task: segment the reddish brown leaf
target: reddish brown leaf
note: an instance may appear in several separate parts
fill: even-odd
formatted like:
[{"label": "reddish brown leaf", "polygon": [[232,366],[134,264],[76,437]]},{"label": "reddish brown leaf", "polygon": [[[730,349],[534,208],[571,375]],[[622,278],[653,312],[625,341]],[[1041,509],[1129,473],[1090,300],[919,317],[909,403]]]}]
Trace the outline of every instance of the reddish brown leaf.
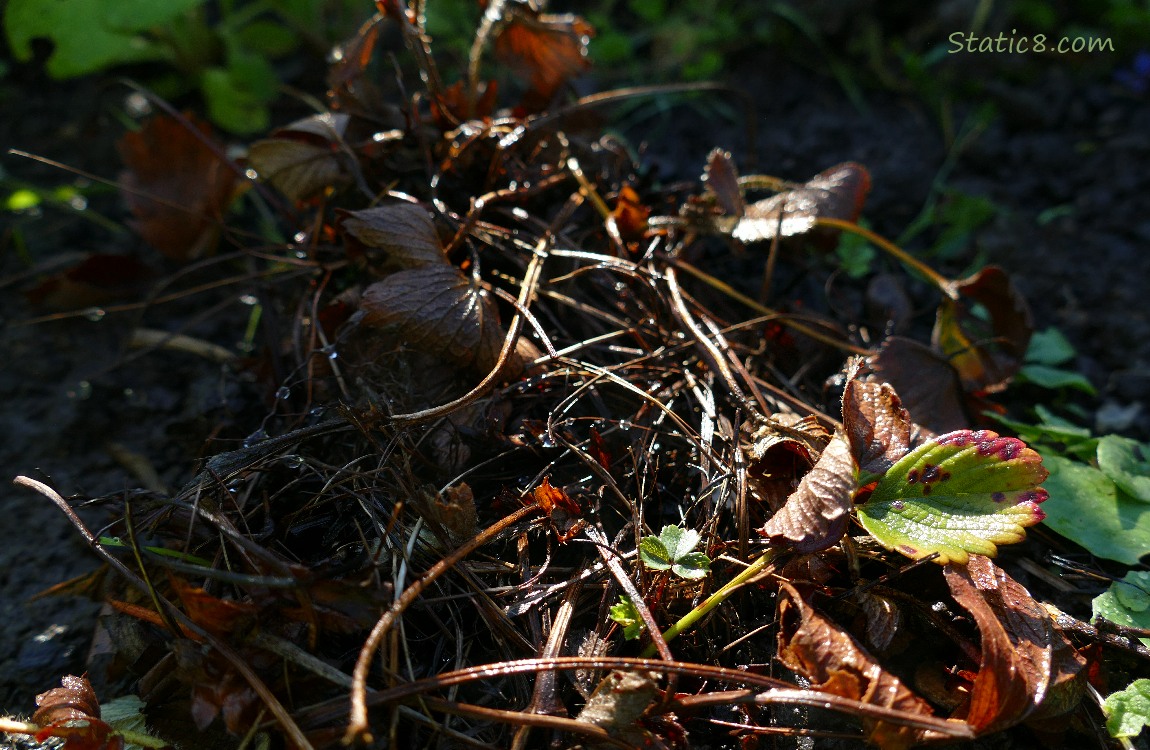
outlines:
[{"label": "reddish brown leaf", "polygon": [[260,176],[292,201],[306,200],[329,188],[345,185],[351,180],[353,157],[347,153],[343,138],[350,120],[349,115],[328,113],[305,118],[273,132],[271,137],[251,144],[248,157],[250,165]]},{"label": "reddish brown leaf", "polygon": [[102,305],[115,301],[138,295],[152,274],[152,269],[133,257],[124,255],[92,254],[77,264],[51,276],[25,293],[30,302],[55,310],[73,310]]},{"label": "reddish brown leaf", "polygon": [[584,72],[591,65],[587,56],[587,43],[595,30],[579,16],[541,14],[524,2],[507,2],[503,4],[504,21],[494,42],[494,49],[497,59],[508,66],[520,77],[529,82],[530,89],[525,98],[524,107],[531,111],[538,111],[547,105],[557,90],[571,78]]},{"label": "reddish brown leaf", "polygon": [[[788,668],[811,681],[813,689],[866,703],[899,710],[911,715],[932,716],[931,706],[904,685],[899,679],[882,668],[865,649],[847,633],[804,601],[794,588],[785,583],[780,587],[779,612],[778,658]],[[931,733],[869,718],[863,718],[864,727],[871,743],[886,750],[900,750],[932,738]]]},{"label": "reddish brown leaf", "polygon": [[[939,309],[932,339],[935,347],[948,357],[960,376],[966,390],[991,392],[1000,391],[1020,368],[1033,331],[1032,318],[1028,304],[1014,286],[1005,271],[995,266],[988,266],[970,277],[953,282],[948,287],[955,295],[944,300]],[[975,306],[980,306],[989,318],[976,314]]]},{"label": "reddish brown leaf", "polygon": [[33,722],[42,726],[64,721],[94,719],[100,719],[100,707],[99,702],[86,676],[65,675],[61,680],[62,687],[54,688],[36,696],[35,702],[38,707],[32,718]]},{"label": "reddish brown leaf", "polygon": [[912,426],[910,416],[893,388],[887,383],[863,382],[858,379],[858,365],[851,368],[844,392],[842,410],[843,426],[855,460],[860,470],[873,475],[881,475],[910,450]]},{"label": "reddish brown leaf", "polygon": [[67,675],[61,679],[62,687],[52,689],[36,696],[37,710],[31,720],[42,728],[34,737],[39,743],[52,737],[65,739],[63,747],[69,750],[118,750],[124,746],[122,738],[114,734],[114,729],[100,719],[100,704],[86,676]]},{"label": "reddish brown leaf", "polygon": [[549,481],[549,477],[545,477],[542,483],[531,492],[535,501],[549,516],[558,509],[574,515],[581,515],[582,511],[577,503],[561,488],[554,488]]},{"label": "reddish brown leaf", "polygon": [[[945,359],[927,346],[906,338],[893,336],[885,340],[877,353],[867,360],[877,379],[887,382],[894,388],[915,424],[934,434],[942,434],[969,427],[970,423],[964,408],[964,395],[957,373]],[[914,438],[932,437],[921,430]]]},{"label": "reddish brown leaf", "polygon": [[471,280],[447,262],[399,271],[368,287],[361,298],[361,309],[365,314],[362,324],[382,335],[392,337],[405,346],[423,352],[437,355],[460,366],[472,366],[486,373],[496,364],[505,334],[498,321],[496,309]]},{"label": "reddish brown leaf", "polygon": [[211,148],[202,139],[211,138],[210,126],[189,115],[183,121],[164,115],[151,118],[138,132],[126,133],[116,146],[127,169],[120,176],[120,182],[129,208],[135,218],[130,224],[147,243],[170,259],[188,261],[211,254],[214,250],[219,236],[221,218],[232,199],[237,180],[236,172],[219,157],[220,150]]},{"label": "reddish brown leaf", "polygon": [[363,210],[348,212],[340,224],[346,233],[367,247],[380,249],[388,254],[388,266],[395,268],[414,268],[431,264],[443,264],[445,260],[436,229],[426,209],[417,204],[404,201]]},{"label": "reddish brown leaf", "polygon": [[467,101],[468,91],[462,79],[444,89],[438,99],[431,102],[431,112],[437,126],[442,130],[450,130],[465,120],[473,118],[486,119],[491,117],[497,103],[498,83],[494,80],[481,82],[476,100],[469,115]]},{"label": "reddish brown leaf", "polygon": [[433,532],[446,544],[457,545],[472,538],[475,534],[478,522],[474,497],[471,489],[466,483],[450,486],[442,495],[429,488],[420,491],[414,496],[416,510],[428,523]]},{"label": "reddish brown leaf", "polygon": [[646,233],[651,209],[642,203],[638,194],[632,187],[624,185],[620,190],[616,200],[615,207],[611,215],[622,239],[626,241],[635,241],[641,239]]},{"label": "reddish brown leaf", "polygon": [[743,196],[738,180],[738,175],[729,152],[716,148],[709,154],[702,181],[707,191],[714,195],[719,206],[728,217],[743,217],[745,207]]},{"label": "reddish brown leaf", "polygon": [[854,466],[849,447],[843,437],[837,436],[830,441],[813,467],[801,480],[798,487],[790,496],[782,508],[772,516],[759,533],[775,543],[789,543],[796,551],[807,553],[824,549],[836,543],[846,531],[853,493],[856,488]]},{"label": "reddish brown leaf", "polygon": [[[972,614],[981,635],[981,663],[967,704],[956,711],[956,717],[964,719],[977,734],[985,734],[1009,727],[1027,718],[1043,703],[1056,678],[1061,684],[1073,679],[1086,663],[1073,650],[1054,626],[1048,613],[1028,592],[988,558],[971,554],[967,567],[949,564],[944,567],[945,578],[956,601]],[[1055,650],[1061,655],[1057,667],[1054,662]]]},{"label": "reddish brown leaf", "polygon": [[777,234],[783,238],[805,233],[813,229],[819,218],[834,218],[853,222],[858,218],[870,187],[869,172],[860,164],[849,162],[825,170],[801,186],[751,204],[732,232],[734,238],[747,243],[772,239]]},{"label": "reddish brown leaf", "polygon": [[190,619],[213,634],[225,636],[239,632],[246,625],[255,621],[260,610],[253,604],[221,599],[210,594],[201,588],[193,586],[173,575],[169,575],[169,580]]}]

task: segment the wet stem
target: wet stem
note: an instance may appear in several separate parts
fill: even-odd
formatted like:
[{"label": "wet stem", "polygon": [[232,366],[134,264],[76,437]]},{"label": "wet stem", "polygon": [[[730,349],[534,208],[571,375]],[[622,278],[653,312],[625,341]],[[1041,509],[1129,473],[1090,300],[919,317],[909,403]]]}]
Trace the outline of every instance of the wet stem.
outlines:
[{"label": "wet stem", "polygon": [[[663,642],[669,642],[679,634],[689,629],[744,585],[760,574],[777,556],[778,550],[771,547],[745,569],[692,610],[685,615],[671,627],[663,632]],[[641,654],[641,658],[649,658],[655,655],[657,648],[656,643],[650,643]]]}]

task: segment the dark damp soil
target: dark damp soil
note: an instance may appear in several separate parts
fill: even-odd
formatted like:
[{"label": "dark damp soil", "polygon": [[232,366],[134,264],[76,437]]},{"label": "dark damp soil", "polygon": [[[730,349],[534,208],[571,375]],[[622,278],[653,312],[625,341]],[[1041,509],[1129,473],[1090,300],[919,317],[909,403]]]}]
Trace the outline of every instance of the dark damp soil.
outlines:
[{"label": "dark damp soil", "polygon": [[[959,101],[941,117],[918,96],[869,85],[864,71],[857,74],[867,106],[860,108],[838,81],[780,59],[740,61],[729,79],[756,103],[757,144],[751,154],[733,98],[720,108],[701,100],[643,120],[645,159],[665,176],[696,177],[711,147],[731,148],[741,166],[755,159],[760,172],[801,181],[841,161],[858,161],[870,168],[874,185],[864,213],[878,233],[896,238],[916,219],[936,184],[991,203],[994,213],[948,256],[930,260],[951,276],[988,261],[1007,268],[1031,303],[1037,328],[1058,326],[1079,350],[1075,367],[1098,387],[1098,398],[1073,398],[1098,429],[1150,439],[1150,211],[1150,99],[1115,84],[1110,67],[1079,73],[1071,62],[1045,61],[1024,82],[994,81],[978,98],[996,103],[999,111],[957,150],[948,135],[977,120],[977,101]],[[266,395],[195,356],[161,351],[137,357],[124,346],[133,315],[27,323],[44,312],[28,306],[22,293],[35,281],[30,269],[60,253],[145,252],[132,234],[90,221],[81,213],[49,206],[36,215],[5,215],[0,244],[0,342],[0,473],[6,522],[0,552],[0,709],[30,713],[34,695],[55,685],[62,674],[83,672],[98,606],[76,597],[31,598],[44,589],[97,567],[78,533],[46,499],[5,484],[18,473],[43,479],[66,495],[93,496],[142,485],[140,472],[126,469],[125,452],[139,455],[168,487],[184,483],[214,430],[234,438],[257,430]],[[33,152],[108,179],[116,177],[117,92],[92,81],[64,84],[44,80],[35,70],[16,65],[0,86],[0,146]],[[46,187],[73,181],[67,173],[6,154],[1,162],[5,177]],[[234,306],[191,332],[232,347],[247,321]],[[114,193],[96,190],[88,208],[120,223],[125,213]],[[193,312],[173,307],[149,313],[148,324],[161,328]],[[913,251],[929,247],[939,231],[932,228],[907,244]],[[1016,395],[1016,408],[1050,396],[1025,388]],[[98,530],[99,515],[85,517]]]}]

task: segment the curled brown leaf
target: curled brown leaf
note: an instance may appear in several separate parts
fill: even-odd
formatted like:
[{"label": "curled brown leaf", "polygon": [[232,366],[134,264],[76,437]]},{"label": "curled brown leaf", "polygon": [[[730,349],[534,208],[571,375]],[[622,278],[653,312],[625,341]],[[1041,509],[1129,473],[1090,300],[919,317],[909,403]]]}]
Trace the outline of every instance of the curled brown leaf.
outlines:
[{"label": "curled brown leaf", "polygon": [[446,262],[435,226],[426,210],[418,204],[406,202],[398,202],[390,204],[348,213],[340,224],[346,233],[367,247],[381,249],[388,254],[389,264],[401,268],[410,268]]},{"label": "curled brown leaf", "polygon": [[[1036,712],[1055,683],[1062,685],[1072,681],[1085,664],[1054,626],[1046,610],[1030,596],[1029,592],[989,559],[980,555],[971,555],[966,566],[949,564],[944,567],[945,578],[956,601],[972,614],[981,636],[981,661],[968,702],[956,712],[956,717],[964,719],[978,735],[994,732],[1021,722]],[[1054,656],[1057,651],[1060,657],[1056,666]]]},{"label": "curled brown leaf", "polygon": [[[933,334],[933,345],[947,356],[959,374],[966,390],[992,392],[1001,390],[1021,367],[1033,330],[1032,318],[1028,304],[1002,268],[989,266],[967,278],[955,281],[949,285],[950,296],[940,305]],[[977,313],[977,306],[986,312],[985,316]]]},{"label": "curled brown leaf", "polygon": [[347,184],[351,179],[351,156],[344,151],[343,138],[350,121],[349,114],[327,113],[303,119],[275,131],[270,137],[251,144],[248,157],[250,164],[260,176],[292,201],[301,201],[312,197],[329,188]]},{"label": "curled brown leaf", "polygon": [[[783,584],[780,590],[779,613],[778,658],[788,668],[811,681],[813,689],[865,703],[891,708],[917,716],[931,716],[933,712],[929,704],[876,662],[872,656],[846,632],[807,603],[791,585]],[[886,750],[900,750],[930,739],[939,739],[931,733],[875,719],[863,719],[864,727],[871,743]]]},{"label": "curled brown leaf", "polygon": [[817,462],[804,477],[781,509],[772,516],[759,532],[775,543],[788,543],[796,551],[807,553],[822,550],[838,542],[846,530],[853,493],[856,488],[854,464],[848,444],[841,436],[835,436],[827,445]]},{"label": "curled brown leaf", "polygon": [[904,408],[898,395],[889,383],[864,382],[858,379],[858,367],[854,366],[850,374],[844,392],[842,408],[843,426],[855,460],[860,470],[869,474],[881,475],[910,450],[912,425],[908,411]]},{"label": "curled brown leaf", "polygon": [[746,207],[745,213],[732,232],[734,238],[747,243],[772,239],[776,235],[788,237],[812,231],[821,217],[853,221],[857,220],[870,188],[869,171],[859,163],[847,162],[823,171],[801,186],[756,202]]}]

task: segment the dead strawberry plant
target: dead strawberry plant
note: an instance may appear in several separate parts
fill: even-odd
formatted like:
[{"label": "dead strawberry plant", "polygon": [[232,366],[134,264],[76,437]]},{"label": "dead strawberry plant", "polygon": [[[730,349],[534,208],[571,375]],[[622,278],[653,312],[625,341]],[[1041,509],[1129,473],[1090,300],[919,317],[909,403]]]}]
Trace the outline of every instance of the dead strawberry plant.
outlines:
[{"label": "dead strawberry plant", "polygon": [[[177,705],[201,732],[218,723],[234,735],[271,732],[291,746],[473,746],[760,747],[778,735],[857,738],[888,749],[966,740],[1037,721],[1044,732],[1095,712],[1080,703],[1093,653],[991,557],[1042,520],[1046,470],[1034,449],[982,427],[979,414],[1020,368],[1032,328],[1026,304],[1001,268],[951,280],[857,224],[871,179],[862,164],[835,165],[802,184],[763,175],[739,177],[730,154],[712,152],[699,185],[660,185],[600,123],[605,109],[637,91],[570,99],[568,81],[585,69],[586,22],[510,0],[488,2],[465,75],[444,78],[417,4],[378,0],[379,13],[334,57],[326,110],[252,143],[243,163],[230,163],[193,121],[161,118],[124,144],[131,171],[124,181],[139,232],[159,253],[228,285],[260,279],[264,324],[256,356],[236,366],[266,382],[276,408],[241,447],[212,455],[178,492],[125,492],[99,499],[112,521],[94,533],[51,488],[20,480],[58,503],[121,580],[104,588],[111,626],[134,634],[116,666],[138,675],[141,698],[151,707]],[[938,305],[931,344],[881,334],[888,320],[861,321],[829,298],[852,281],[832,278],[829,250],[848,231],[884,250],[906,287]],[[245,196],[290,242],[262,244],[223,216],[240,178],[259,181]],[[166,171],[150,135],[183,129],[194,141],[179,171]]]}]

